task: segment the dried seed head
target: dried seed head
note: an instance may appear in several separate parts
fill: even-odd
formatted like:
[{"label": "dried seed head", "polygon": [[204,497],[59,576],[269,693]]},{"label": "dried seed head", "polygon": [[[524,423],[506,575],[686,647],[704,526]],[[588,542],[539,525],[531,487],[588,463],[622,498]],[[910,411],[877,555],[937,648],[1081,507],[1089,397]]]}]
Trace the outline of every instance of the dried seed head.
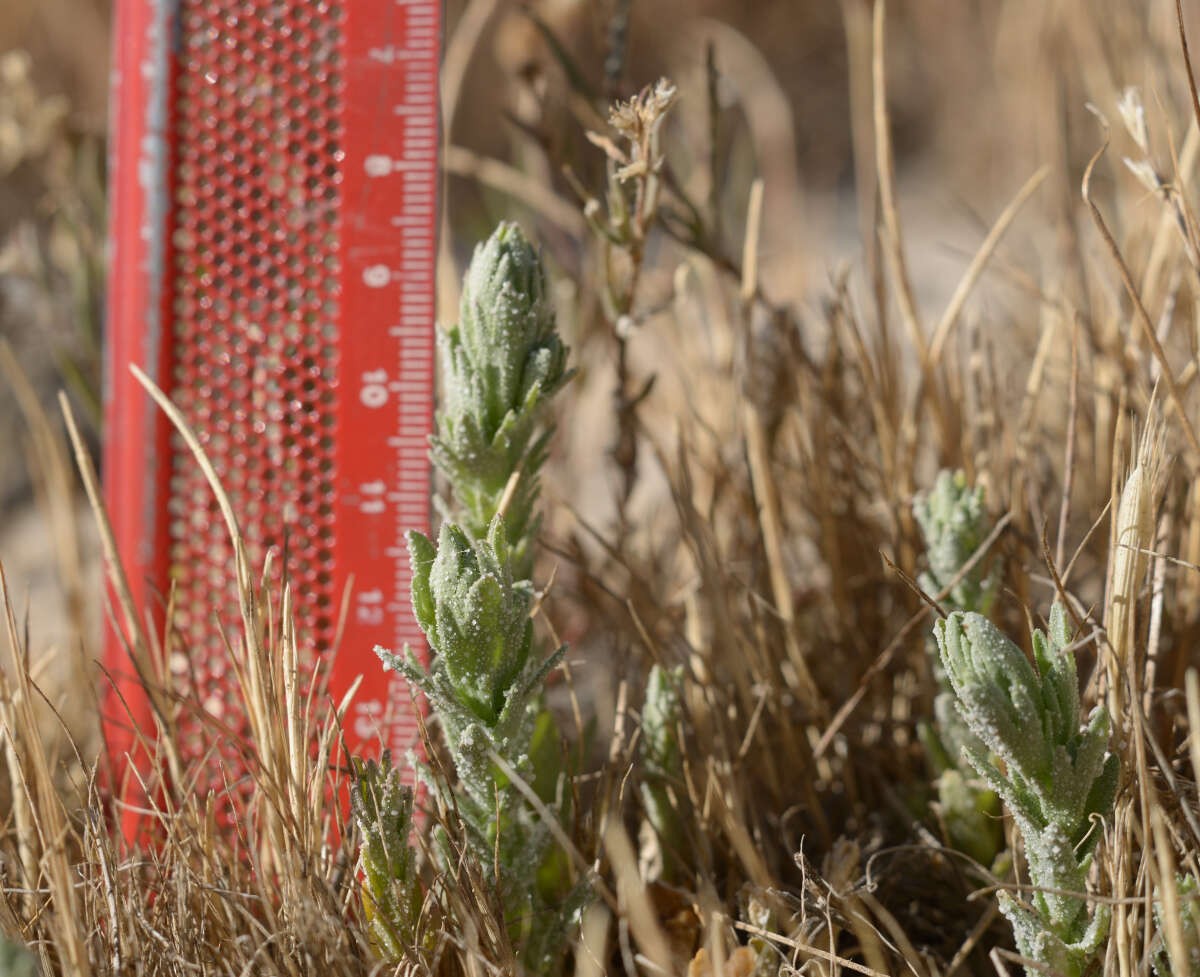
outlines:
[{"label": "dried seed head", "polygon": [[1121,93],[1121,97],[1117,101],[1117,111],[1121,113],[1121,119],[1133,140],[1143,153],[1150,153],[1150,131],[1146,125],[1146,109],[1142,102],[1142,94],[1135,85],[1131,85]]},{"label": "dried seed head", "polygon": [[1153,546],[1155,502],[1161,478],[1163,452],[1161,424],[1153,422],[1147,424],[1139,444],[1136,462],[1125,483],[1118,502],[1115,534],[1110,561],[1111,572],[1106,627],[1117,665],[1122,665],[1128,658],[1132,639],[1133,613],[1139,587],[1146,571],[1148,550]]},{"label": "dried seed head", "polygon": [[1152,530],[1152,516],[1147,474],[1139,463],[1134,466],[1126,481],[1120,497],[1117,520],[1117,532],[1113,555],[1112,589],[1109,606],[1109,629],[1111,641],[1122,649],[1131,608],[1136,596],[1138,584],[1144,575],[1146,559],[1143,549],[1149,543]]},{"label": "dried seed head", "polygon": [[1123,160],[1126,166],[1146,189],[1152,193],[1160,190],[1163,184],[1154,167],[1148,160],[1134,160],[1125,156]]},{"label": "dried seed head", "polygon": [[611,109],[608,122],[611,126],[632,142],[639,142],[644,135],[658,126],[677,97],[678,91],[675,85],[663,77],[652,86],[648,86],[637,95],[625,102],[618,102]]}]

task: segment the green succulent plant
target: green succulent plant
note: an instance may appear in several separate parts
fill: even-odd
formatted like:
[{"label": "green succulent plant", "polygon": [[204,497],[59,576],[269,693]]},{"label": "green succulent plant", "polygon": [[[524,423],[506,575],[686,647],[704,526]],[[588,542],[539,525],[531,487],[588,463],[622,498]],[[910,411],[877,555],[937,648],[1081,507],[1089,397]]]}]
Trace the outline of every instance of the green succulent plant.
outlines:
[{"label": "green succulent plant", "polygon": [[[536,776],[534,757],[544,681],[566,652],[564,647],[545,657],[535,655],[530,609],[533,593],[529,581],[513,579],[512,555],[502,517],[496,516],[485,539],[473,539],[452,523],[444,523],[437,544],[417,532],[409,535],[413,577],[413,608],[430,645],[430,668],[423,668],[409,649],[403,657],[376,648],[385,668],[398,670],[429,699],[432,715],[441,727],[458,778],[454,794],[443,800],[461,816],[467,846],[489,886],[499,893],[512,940],[531,969],[542,971],[560,957],[566,934],[587,894],[582,884],[561,903],[542,869],[554,860],[557,848],[550,826],[494,759],[499,756],[521,779],[532,784]],[[431,791],[446,789],[420,764],[417,768]],[[452,863],[453,853],[444,845],[442,856]]]},{"label": "green succulent plant", "polygon": [[[941,471],[931,491],[915,499],[913,510],[924,539],[929,569],[918,576],[920,585],[929,595],[941,595],[941,605],[951,610],[990,613],[1000,578],[995,568],[986,572],[981,562],[955,580],[990,532],[983,487],[970,488],[963,472]],[[950,843],[986,867],[993,864],[1004,844],[999,799],[995,792],[979,785],[964,757],[964,748],[980,749],[981,743],[955,708],[955,695],[938,656],[936,643],[930,637],[928,644],[939,689],[935,697],[933,723],[923,722],[918,730],[935,773],[939,805]]]},{"label": "green succulent plant", "polygon": [[1167,930],[1166,910],[1161,897],[1155,899],[1153,911],[1158,932],[1164,935],[1160,947],[1151,960],[1157,977],[1200,977],[1200,888],[1194,875],[1177,875],[1174,880],[1175,886],[1175,901],[1178,913],[1181,960],[1174,960],[1168,941],[1165,937]]},{"label": "green succulent plant", "polygon": [[942,661],[956,698],[957,709],[983,747],[964,745],[966,759],[1008,806],[1023,839],[1033,891],[1030,905],[1005,892],[1000,893],[1000,907],[1013,926],[1020,953],[1068,977],[1079,977],[1095,955],[1108,930],[1110,911],[1100,904],[1090,913],[1085,891],[1091,853],[1101,835],[1100,820],[1112,810],[1120,763],[1108,750],[1109,721],[1106,709],[1098,705],[1082,725],[1077,677],[1066,612],[1057,602],[1051,612],[1048,635],[1038,630],[1032,634],[1036,668],[1007,636],[981,614],[956,612],[934,626]]},{"label": "green succulent plant", "polygon": [[370,937],[383,956],[398,960],[417,943],[417,925],[422,903],[422,895],[415,865],[415,853],[408,843],[413,824],[413,790],[402,784],[399,770],[392,767],[390,753],[385,750],[379,762],[355,760],[350,794],[352,814],[361,834],[360,863],[363,872],[362,899]]},{"label": "green succulent plant", "polygon": [[[529,969],[544,973],[557,968],[570,926],[587,897],[587,883],[571,884],[569,867],[543,812],[562,823],[568,810],[569,792],[563,791],[563,750],[554,717],[543,707],[543,685],[566,649],[546,654],[535,637],[531,618],[533,557],[541,518],[536,510],[540,470],[552,431],[543,417],[546,400],[568,380],[567,350],[558,335],[541,257],[515,224],[503,224],[475,251],[463,284],[459,323],[437,334],[443,389],[429,454],[449,484],[450,501],[438,501],[444,518],[436,543],[418,531],[409,533],[413,612],[429,643],[430,656],[427,668],[406,648],[401,656],[377,647],[385,669],[395,669],[428,698],[433,723],[440,727],[456,773],[452,787],[412,758],[425,785],[460,817],[466,848],[490,889],[499,895],[510,939]],[[408,882],[400,881],[396,898],[372,894],[375,906],[397,917],[384,928],[403,934],[411,924]],[[449,869],[459,855],[444,832],[435,834],[435,853]],[[513,781],[514,776],[531,785],[543,804],[540,813]],[[364,828],[364,865],[374,857],[371,834]],[[392,867],[379,862],[378,878],[388,878]]]},{"label": "green succulent plant", "polygon": [[924,538],[930,569],[919,576],[919,584],[931,595],[949,588],[942,604],[956,610],[989,614],[998,589],[999,575],[978,564],[952,584],[966,563],[984,542],[990,531],[983,487],[970,488],[964,472],[944,470],[937,475],[932,491],[915,499],[913,513]]},{"label": "green succulent plant", "polygon": [[[438,351],[443,383],[442,403],[437,415],[437,432],[431,439],[431,458],[448,479],[460,512],[456,519],[469,536],[483,537],[508,493],[504,522],[518,580],[532,577],[533,545],[540,524],[536,506],[539,490],[539,472],[552,431],[543,423],[545,402],[571,377],[566,367],[568,351],[558,335],[541,256],[515,224],[503,223],[475,252],[464,280],[458,324],[438,332]],[[506,491],[516,472],[515,490]]]}]

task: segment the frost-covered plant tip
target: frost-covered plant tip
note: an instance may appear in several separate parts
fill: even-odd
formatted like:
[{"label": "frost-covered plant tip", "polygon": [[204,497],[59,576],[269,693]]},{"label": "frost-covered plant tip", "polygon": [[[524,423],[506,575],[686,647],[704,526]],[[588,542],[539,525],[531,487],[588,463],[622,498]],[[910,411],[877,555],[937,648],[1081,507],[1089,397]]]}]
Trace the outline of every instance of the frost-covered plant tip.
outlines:
[{"label": "frost-covered plant tip", "polygon": [[398,959],[416,943],[416,927],[422,899],[415,866],[415,854],[407,842],[412,828],[413,790],[402,784],[399,771],[391,766],[390,754],[385,750],[380,763],[355,760],[355,774],[351,788],[352,813],[361,835],[360,862],[363,873],[362,893],[364,910],[371,938],[382,955],[389,959]]},{"label": "frost-covered plant tip", "polygon": [[1107,752],[1110,719],[1104,706],[1096,706],[1082,730],[1077,678],[1066,611],[1056,602],[1049,619],[1049,636],[1037,630],[1033,635],[1036,669],[1013,642],[981,614],[956,612],[934,626],[943,664],[953,687],[959,712],[987,749],[965,745],[968,760],[1008,806],[1023,839],[1032,883],[1031,906],[1001,891],[1000,907],[1012,925],[1021,954],[1067,977],[1079,977],[1095,955],[1108,930],[1110,911],[1100,904],[1090,914],[1085,892],[1092,851],[1102,832],[1100,820],[1111,811],[1120,767],[1116,756]]},{"label": "frost-covered plant tip", "polygon": [[[448,479],[462,514],[455,516],[470,537],[483,538],[507,493],[504,511],[507,537],[514,551],[514,576],[525,580],[532,575],[532,543],[537,534],[538,474],[551,431],[542,424],[544,403],[570,377],[566,369],[567,350],[558,335],[543,266],[538,253],[516,224],[504,223],[475,252],[463,284],[459,322],[437,335],[444,391],[435,434],[431,439],[431,458]],[[514,473],[519,473],[513,490],[505,492]]]},{"label": "frost-covered plant tip", "polygon": [[[413,606],[419,623],[428,638],[431,654],[429,670],[423,669],[409,650],[402,658],[377,647],[385,668],[395,668],[428,697],[454,764],[458,782],[455,794],[442,799],[461,816],[467,845],[491,890],[499,892],[511,938],[530,968],[541,971],[557,957],[580,896],[556,907],[556,894],[540,872],[556,851],[550,828],[496,760],[499,758],[527,783],[534,779],[532,753],[543,682],[562,658],[564,647],[545,658],[536,657],[530,608],[534,590],[527,580],[513,580],[512,558],[502,517],[496,516],[485,539],[474,540],[452,523],[443,524],[437,545],[418,532],[408,534],[413,572]],[[421,773],[431,791],[443,788],[423,767]],[[455,856],[444,846],[443,855],[451,864]]]},{"label": "frost-covered plant tip", "polygon": [[970,611],[987,615],[993,604],[999,581],[995,571],[987,571],[982,561],[952,584],[964,566],[986,539],[990,528],[982,486],[970,487],[963,471],[942,470],[939,474],[931,491],[914,502],[913,512],[924,538],[930,570],[920,575],[919,584],[932,596],[950,587],[942,602],[953,610]]},{"label": "frost-covered plant tip", "polygon": [[[929,570],[921,574],[918,582],[929,595],[942,595],[941,604],[950,610],[971,611],[986,615],[993,604],[1000,576],[994,568],[986,572],[982,560],[965,573],[961,571],[983,543],[990,530],[982,485],[971,489],[963,472],[942,470],[929,494],[916,497],[913,510],[925,542]],[[951,844],[985,866],[991,865],[1003,846],[1002,824],[999,818],[999,799],[993,791],[975,786],[970,767],[964,759],[964,747],[983,748],[957,711],[954,693],[939,659],[935,642],[928,642],[939,690],[934,701],[934,722],[922,724],[919,732],[937,776],[938,800]]]}]

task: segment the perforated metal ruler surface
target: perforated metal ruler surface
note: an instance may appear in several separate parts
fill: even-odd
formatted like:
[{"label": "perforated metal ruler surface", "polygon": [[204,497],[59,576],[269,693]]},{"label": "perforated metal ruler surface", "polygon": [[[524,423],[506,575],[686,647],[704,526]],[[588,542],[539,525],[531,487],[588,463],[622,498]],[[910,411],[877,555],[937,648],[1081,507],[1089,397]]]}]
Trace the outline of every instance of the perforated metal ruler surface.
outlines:
[{"label": "perforated metal ruler surface", "polygon": [[[373,645],[423,647],[409,604],[409,569],[402,533],[429,525],[429,472],[425,446],[432,412],[438,60],[441,10],[437,0],[117,0],[111,172],[111,272],[106,364],[105,490],[118,545],[139,605],[161,620],[163,603],[173,588],[176,641],[168,661],[174,684],[199,702],[216,724],[184,711],[184,744],[195,757],[219,747],[236,763],[233,742],[245,729],[222,636],[239,634],[231,545],[213,497],[194,459],[128,372],[138,364],[173,398],[197,432],[232,498],[255,568],[271,546],[285,565],[295,593],[300,639],[319,658],[331,649],[346,588],[353,581],[346,625],[331,671],[334,697],[365,676],[345,728],[352,746],[370,752],[381,740],[401,752],[415,741],[416,715],[406,685],[383,675]],[[106,664],[135,721],[116,698],[109,699],[107,735],[118,752],[133,744],[131,724],[149,729],[149,709],[123,644],[110,639]]]}]

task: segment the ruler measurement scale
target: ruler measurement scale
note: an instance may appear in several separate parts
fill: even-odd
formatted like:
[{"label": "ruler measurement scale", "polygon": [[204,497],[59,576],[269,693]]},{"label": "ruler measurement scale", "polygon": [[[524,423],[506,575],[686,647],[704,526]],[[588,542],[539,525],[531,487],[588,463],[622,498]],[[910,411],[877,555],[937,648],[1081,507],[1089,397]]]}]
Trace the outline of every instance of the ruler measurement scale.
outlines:
[{"label": "ruler measurement scale", "polygon": [[[344,346],[347,379],[358,377],[358,396],[343,395],[338,478],[347,490],[343,506],[347,543],[335,580],[343,586],[355,577],[352,607],[340,654],[354,648],[345,680],[377,643],[398,651],[407,644],[423,654],[425,640],[410,611],[411,575],[403,533],[429,526],[429,467],[426,438],[432,423],[433,356],[432,343],[437,138],[436,95],[438,3],[376,0],[378,20],[366,14],[347,35],[348,60],[354,67],[348,79],[344,201],[360,201],[355,212],[344,217],[345,261],[342,289],[349,329],[359,307],[386,326],[386,334],[356,348]],[[393,676],[388,684],[370,683],[354,706],[350,726],[356,739],[369,739],[384,732],[387,744],[400,756],[418,740],[415,706],[406,684]],[[376,25],[398,15],[401,43],[380,45]],[[369,432],[369,442],[357,446],[351,440],[357,431]],[[399,95],[383,114],[376,107]],[[357,106],[369,107],[370,117],[355,112]]]},{"label": "ruler measurement scale", "polygon": [[[212,502],[178,443],[168,447],[165,426],[127,372],[136,361],[178,402],[212,457],[232,497],[254,558],[286,542],[300,636],[318,652],[328,649],[337,610],[352,583],[343,640],[329,677],[335,702],[361,674],[364,678],[345,728],[352,752],[370,752],[379,739],[399,753],[417,744],[417,716],[406,683],[382,671],[373,646],[425,648],[410,605],[411,576],[403,533],[429,526],[429,466],[426,439],[432,425],[434,280],[437,186],[437,84],[441,13],[439,0],[135,0],[117,0],[107,402],[106,489],[121,557],[143,608],[176,585],[184,610],[177,619],[205,707],[229,724],[233,677],[212,623],[231,580],[232,555],[213,522]],[[120,641],[110,634],[106,658],[136,722],[146,730],[150,713]],[[110,700],[107,724],[117,755],[133,744],[122,706]],[[203,749],[204,725],[188,720]]]}]

